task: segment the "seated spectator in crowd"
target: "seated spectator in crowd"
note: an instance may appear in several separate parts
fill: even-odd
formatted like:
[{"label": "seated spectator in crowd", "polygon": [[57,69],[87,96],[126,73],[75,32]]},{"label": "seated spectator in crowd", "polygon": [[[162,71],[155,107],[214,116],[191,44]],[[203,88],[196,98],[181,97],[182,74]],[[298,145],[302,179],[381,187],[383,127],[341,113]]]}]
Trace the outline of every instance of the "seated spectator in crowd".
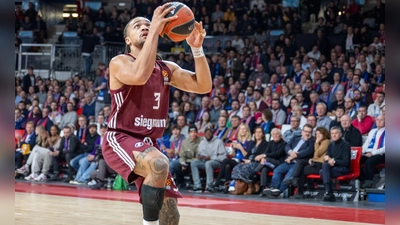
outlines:
[{"label": "seated spectator in crowd", "polygon": [[[37,135],[35,131],[35,127],[33,122],[31,121],[30,121],[26,123],[25,127],[25,131],[23,135],[18,135],[16,136],[17,142],[15,154],[15,166],[16,168],[20,168],[22,167],[23,159],[28,160],[26,159],[30,156],[28,155],[23,155],[23,149],[28,148],[29,148],[29,150],[33,149],[35,145]],[[26,169],[24,166],[23,170]]]},{"label": "seated spectator in crowd", "polygon": [[310,101],[308,105],[309,105],[308,112],[307,114],[310,114],[317,115],[317,106],[321,101],[318,96],[318,93],[314,91],[311,91],[310,96],[309,94],[310,98]]},{"label": "seated spectator in crowd", "polygon": [[206,127],[212,126],[211,119],[208,111],[205,111],[202,115],[201,119],[195,123],[196,126],[199,132],[203,134],[205,130]]},{"label": "seated spectator in crowd", "polygon": [[169,160],[170,164],[170,171],[173,176],[174,174],[174,169],[172,165],[174,161],[179,161],[178,158],[182,143],[185,139],[185,137],[182,133],[181,135],[181,129],[179,126],[175,125],[173,125],[171,129],[172,130],[172,134],[169,140],[170,146],[171,147],[163,149],[163,153],[166,155]]},{"label": "seated spectator in crowd", "polygon": [[245,124],[249,126],[250,131],[253,131],[255,126],[255,120],[253,116],[252,116],[250,111],[250,107],[246,106],[245,105],[242,109],[242,114],[243,116],[240,123]]},{"label": "seated spectator in crowd", "polygon": [[[88,166],[88,165],[84,163],[90,153],[94,150],[96,144],[96,140],[100,137],[99,136],[97,132],[97,125],[93,124],[90,125],[84,128],[82,127],[80,128],[78,132],[78,137],[81,141],[80,148],[78,152],[79,154],[72,159],[69,164],[69,166],[73,167],[75,171],[79,171],[80,165],[84,165]],[[76,176],[75,180],[72,180],[68,182],[72,184],[87,183],[82,180],[77,180],[81,177]],[[80,116],[79,120],[84,121],[80,119],[84,118],[84,116]],[[91,172],[87,173],[87,180],[89,177],[90,173]],[[94,157],[90,157],[91,160]],[[82,126],[82,124],[79,125]]]},{"label": "seated spectator in crowd", "polygon": [[268,189],[264,189],[264,194],[274,196],[279,196],[282,192],[286,190],[288,186],[283,180],[290,178],[298,160],[301,159],[307,159],[313,155],[314,149],[314,144],[315,140],[312,135],[313,129],[308,123],[303,128],[302,132],[302,136],[295,137],[285,146],[285,150],[287,157],[284,162],[274,169],[274,175],[273,175],[270,187]]},{"label": "seated spectator in crowd", "polygon": [[301,136],[301,132],[302,130],[299,125],[300,123],[300,117],[298,116],[292,116],[290,121],[290,125],[291,127],[289,130],[285,131],[283,135],[283,138],[288,144],[294,137]]},{"label": "seated spectator in crowd", "polygon": [[236,140],[239,129],[238,130],[240,123],[240,117],[238,116],[233,116],[231,119],[231,121],[232,127],[228,129],[223,138],[222,139],[225,143]]},{"label": "seated spectator in crowd", "polygon": [[50,128],[53,126],[53,122],[49,117],[50,110],[49,107],[44,107],[42,111],[42,118],[37,122],[36,126],[40,126],[39,125],[45,128],[46,131],[50,132]]},{"label": "seated spectator in crowd", "polygon": [[191,161],[195,160],[198,150],[199,143],[203,139],[197,135],[197,127],[194,125],[190,125],[189,130],[189,138],[186,139],[182,142],[180,151],[179,152],[179,159],[171,162],[169,167],[174,167],[172,168],[174,169],[169,171],[174,171],[176,179],[177,186],[181,185],[183,182],[183,177],[182,170],[186,170],[189,165]]},{"label": "seated spectator in crowd", "polygon": [[204,135],[205,138],[200,142],[196,159],[192,161],[190,165],[194,184],[192,191],[195,192],[202,192],[201,183],[199,173],[199,169],[205,169],[207,178],[206,183],[206,192],[213,192],[214,170],[220,167],[221,162],[226,158],[226,152],[224,144],[221,140],[213,136],[213,131],[212,127],[206,127]]},{"label": "seated spectator in crowd", "polygon": [[317,122],[317,127],[322,127],[320,126],[327,128],[325,129],[329,129],[330,124],[332,120],[327,116],[326,117],[327,108],[326,104],[322,102],[319,102],[317,106],[317,113],[318,117]]},{"label": "seated spectator in crowd", "polygon": [[58,110],[58,105],[56,101],[52,101],[50,104],[51,113],[50,111],[49,113],[49,117],[53,123],[54,124],[58,125],[60,122],[62,117],[62,113]]},{"label": "seated spectator in crowd", "polygon": [[[238,129],[239,129],[238,135],[236,140],[232,142],[228,151],[233,158],[226,158],[222,161],[221,168],[216,180],[215,187],[220,188],[221,180],[224,176],[226,182],[231,180],[231,174],[232,168],[239,164],[244,162],[244,158],[249,154],[250,149],[249,149],[253,142],[251,139],[251,133],[248,126],[245,124],[240,124]],[[238,178],[232,178],[235,179],[240,179]]]},{"label": "seated spectator in crowd", "polygon": [[[203,96],[202,100],[201,101],[201,106],[197,113],[195,122],[198,122],[202,117],[203,113],[207,111],[208,113],[209,109],[210,99],[208,96]],[[193,101],[195,101],[196,97],[195,99]],[[191,102],[193,103],[195,102]]]},{"label": "seated spectator in crowd", "polygon": [[380,92],[376,94],[376,99],[373,103],[368,106],[368,112],[367,114],[372,117],[376,117],[375,118],[381,114],[382,112],[381,108],[385,105],[385,94],[384,92]]},{"label": "seated spectator in crowd", "polygon": [[231,106],[232,108],[230,112],[229,113],[229,119],[232,119],[232,117],[237,115],[238,116],[241,118],[242,117],[243,117],[240,107],[239,101],[237,100],[233,100]]},{"label": "seated spectator in crowd", "polygon": [[222,103],[221,99],[217,96],[216,95],[213,99],[213,106],[209,112],[211,120],[211,123],[214,125],[216,125],[218,121],[221,109],[222,109],[222,107],[221,103]]},{"label": "seated spectator in crowd", "polygon": [[[262,197],[266,195],[263,192],[263,191],[267,185],[268,172],[273,170],[277,167],[284,162],[286,155],[285,150],[286,142],[282,138],[281,132],[278,128],[274,128],[271,132],[272,138],[273,140],[268,143],[266,148],[263,147],[264,151],[260,154],[255,157],[256,161],[260,160],[260,162],[254,170],[252,175],[251,173],[248,178],[253,178],[255,173],[261,172],[260,179],[260,189],[261,191],[259,196]],[[258,144],[260,136],[258,139],[259,134],[257,129],[255,133],[255,140]]]},{"label": "seated spectator in crowd", "polygon": [[[330,133],[326,128],[322,127],[318,127],[316,130],[316,137],[314,147],[314,153],[313,158],[308,159],[298,160],[292,174],[291,178],[284,180],[289,185],[293,185],[294,187],[298,187],[298,193],[292,197],[296,199],[300,199],[304,198],[304,186],[307,176],[311,174],[318,174],[321,169],[324,162],[324,157],[327,151],[328,147],[330,143]],[[309,189],[313,184],[309,182],[308,185]]]},{"label": "seated spectator in crowd", "polygon": [[94,190],[98,190],[104,187],[107,181],[106,180],[106,176],[109,175],[113,174],[117,174],[105,161],[101,153],[95,155],[99,158],[98,161],[98,169],[91,172],[90,175],[91,180],[92,181],[88,182],[89,187]]},{"label": "seated spectator in crowd", "polygon": [[345,103],[344,98],[344,91],[342,90],[338,90],[335,95],[336,102],[335,100],[331,105],[330,112],[329,111],[327,115],[330,116],[334,116],[336,115],[335,112],[339,106],[342,106],[344,108],[345,105],[343,104]]},{"label": "seated spectator in crowd", "polygon": [[[52,177],[50,177],[49,181],[58,181],[59,179],[59,175],[60,171],[59,169],[59,165],[64,159],[68,165],[70,165],[70,161],[76,156],[79,154],[80,146],[80,141],[77,136],[73,134],[73,130],[68,126],[67,126],[63,128],[63,130],[64,136],[62,137],[61,142],[59,148],[54,150],[51,154],[53,158],[52,161],[53,169],[53,173]],[[66,180],[65,178],[65,182],[68,182],[73,179],[72,177],[74,170],[72,166],[68,166],[68,176]]]},{"label": "seated spectator in crowd", "polygon": [[[17,108],[21,110],[21,113],[25,120],[27,119],[30,112],[26,109],[26,104],[23,102],[21,100],[18,104]],[[24,123],[21,125],[25,125]],[[25,122],[26,124],[26,121]]]},{"label": "seated spectator in crowd", "polygon": [[353,99],[351,98],[345,98],[344,104],[345,108],[345,114],[350,116],[352,119],[352,120],[356,118],[357,116],[357,111],[354,105],[355,104]]},{"label": "seated spectator in crowd", "polygon": [[373,129],[369,132],[368,137],[362,147],[363,154],[360,165],[364,165],[364,168],[361,168],[362,174],[361,172],[361,177],[364,181],[363,188],[371,188],[373,182],[374,172],[377,165],[385,163],[385,140],[386,142],[385,135],[386,134],[385,127],[385,119],[383,115],[379,115],[376,119],[377,128]]},{"label": "seated spectator in crowd", "polygon": [[[259,168],[260,163],[264,157],[264,152],[267,147],[268,143],[265,139],[265,134],[261,127],[256,127],[255,130],[254,137],[255,141],[250,141],[250,145],[244,158],[243,163],[238,164],[233,168],[232,175],[232,179],[241,180],[248,183],[248,190],[244,194],[249,195],[260,192],[260,186],[254,184],[254,177],[255,173],[254,172],[256,168]],[[258,172],[262,169],[260,169],[256,172]]]},{"label": "seated spectator in crowd", "polygon": [[[97,150],[101,147],[102,141],[107,130],[103,128],[100,135],[98,135],[97,128],[97,124],[92,124],[88,126],[89,130],[89,134],[90,138],[87,138],[86,146],[83,144],[87,149],[85,149],[85,153],[88,152],[90,153],[78,160],[78,167],[74,167],[77,171],[76,178],[68,183],[72,184],[83,184],[87,183],[87,182],[90,177],[90,173],[96,169],[98,164],[95,159]],[[70,164],[76,166],[76,159],[80,155],[71,160]],[[91,142],[94,140],[93,145]]]},{"label": "seated spectator in crowd", "polygon": [[[267,108],[269,108],[269,107],[264,99],[262,95],[260,90],[256,89],[258,90],[254,90],[253,94],[254,100],[256,103],[258,110],[261,111]],[[241,117],[243,117],[242,115]]]},{"label": "seated spectator in crowd", "polygon": [[331,110],[331,106],[335,100],[335,97],[333,93],[332,94],[330,90],[330,86],[331,86],[329,82],[326,81],[321,84],[322,94],[319,96],[319,100],[325,103],[326,103],[327,107],[327,112]]},{"label": "seated spectator in crowd", "polygon": [[36,141],[37,143],[33,149],[25,165],[27,167],[31,166],[32,172],[30,176],[26,177],[27,180],[32,180],[40,182],[47,181],[47,176],[49,172],[52,161],[52,157],[50,153],[59,147],[61,141],[61,137],[59,135],[60,131],[58,127],[54,125],[51,128],[49,134],[41,125],[37,125],[36,129],[39,133]]},{"label": "seated spectator in crowd", "polygon": [[68,102],[67,105],[67,111],[62,117],[60,122],[58,126],[59,128],[63,128],[64,127],[69,125],[67,124],[76,124],[78,119],[78,117],[77,113],[74,109],[74,105],[70,102]]},{"label": "seated spectator in crowd", "polygon": [[344,107],[342,106],[338,106],[335,111],[335,119],[331,121],[329,128],[329,129],[335,126],[341,126],[341,118],[344,114]]},{"label": "seated spectator in crowd", "polygon": [[36,126],[35,131],[36,137],[34,146],[30,152],[26,161],[24,165],[16,171],[17,173],[22,174],[22,175],[26,173],[30,175],[28,177],[27,175],[24,179],[33,181],[39,174],[32,172],[31,174],[30,171],[32,171],[30,167],[31,167],[34,156],[36,152],[39,147],[43,147],[46,148],[48,143],[47,142],[48,133],[47,132],[44,128],[45,127],[38,125],[40,126]]},{"label": "seated spectator in crowd", "polygon": [[177,118],[177,123],[176,123],[181,129],[181,134],[183,134],[187,139],[189,136],[189,131],[188,133],[189,126],[187,124],[186,117],[182,114],[180,114]]},{"label": "seated spectator in crowd", "polygon": [[280,100],[278,99],[273,99],[272,102],[272,107],[271,105],[272,110],[271,110],[273,114],[273,119],[272,119],[275,124],[280,126],[285,123],[286,117],[286,112],[283,110],[282,109],[280,105]]},{"label": "seated spectator in crowd", "polygon": [[367,107],[365,106],[360,106],[358,110],[357,118],[352,121],[352,125],[360,131],[362,135],[367,135],[368,133],[372,128],[373,122],[374,124],[373,119],[371,116],[367,115]]},{"label": "seated spectator in crowd", "polygon": [[29,113],[27,117],[26,123],[30,121],[33,122],[34,126],[35,127],[38,122],[42,117],[40,108],[37,106],[35,106]]},{"label": "seated spectator in crowd", "polygon": [[20,109],[18,108],[16,108],[15,111],[15,130],[24,130],[24,127],[23,126],[25,121],[25,117],[22,114]]},{"label": "seated spectator in crowd", "polygon": [[214,136],[216,136],[220,139],[222,140],[222,138],[223,138],[225,134],[228,129],[226,126],[227,124],[227,117],[223,116],[220,116],[218,120],[217,128],[216,128],[214,132]]},{"label": "seated spectator in crowd", "polygon": [[[300,123],[299,128],[302,129],[307,122],[307,119],[303,114],[302,108],[298,105],[294,105],[296,106],[293,106],[291,111],[292,115],[292,116],[296,116],[300,118]],[[290,124],[290,119],[289,122]]]},{"label": "seated spectator in crowd", "polygon": [[82,115],[86,116],[87,120],[89,120],[90,121],[96,119],[94,118],[95,114],[95,105],[96,101],[93,97],[93,94],[89,92],[88,92],[84,94],[84,97],[86,101],[86,103],[83,107]]},{"label": "seated spectator in crowd", "polygon": [[363,141],[362,138],[361,132],[351,124],[351,118],[347,115],[343,115],[341,118],[342,137],[342,138],[350,144],[350,146],[358,147],[362,146]]},{"label": "seated spectator in crowd", "polygon": [[328,147],[327,153],[324,157],[324,162],[320,171],[320,175],[322,180],[325,187],[325,193],[322,201],[336,201],[332,188],[332,183],[331,178],[336,178],[350,173],[351,149],[350,144],[341,138],[342,136],[342,132],[340,127],[333,127],[330,132],[332,140]]},{"label": "seated spectator in crowd", "polygon": [[315,136],[315,133],[317,125],[317,118],[314,114],[310,114],[309,116],[308,114],[307,120],[307,124],[309,124],[313,129],[313,136]]},{"label": "seated spectator in crowd", "polygon": [[273,128],[275,128],[275,125],[272,121],[273,116],[272,113],[270,109],[265,109],[262,111],[262,115],[261,117],[262,121],[259,125],[263,130],[265,134],[269,134],[270,135]]}]

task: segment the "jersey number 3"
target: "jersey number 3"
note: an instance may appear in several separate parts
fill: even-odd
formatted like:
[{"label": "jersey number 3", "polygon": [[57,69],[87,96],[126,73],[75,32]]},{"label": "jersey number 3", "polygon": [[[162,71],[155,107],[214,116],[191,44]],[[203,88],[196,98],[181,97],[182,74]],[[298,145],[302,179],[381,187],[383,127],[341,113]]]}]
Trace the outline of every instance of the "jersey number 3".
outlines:
[{"label": "jersey number 3", "polygon": [[159,92],[155,92],[154,95],[156,103],[157,102],[155,106],[153,106],[153,109],[157,109],[155,110],[159,109],[160,105],[160,93]]}]

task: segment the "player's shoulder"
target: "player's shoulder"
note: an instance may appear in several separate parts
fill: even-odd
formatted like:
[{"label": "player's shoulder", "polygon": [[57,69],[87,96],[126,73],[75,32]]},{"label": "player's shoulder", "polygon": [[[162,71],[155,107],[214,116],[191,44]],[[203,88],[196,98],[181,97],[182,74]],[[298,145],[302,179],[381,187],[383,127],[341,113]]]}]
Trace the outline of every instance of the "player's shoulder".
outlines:
[{"label": "player's shoulder", "polygon": [[110,65],[113,64],[115,65],[116,64],[124,63],[128,61],[134,61],[134,58],[129,56],[130,55],[123,54],[119,54],[121,55],[118,55],[114,57],[110,60]]}]

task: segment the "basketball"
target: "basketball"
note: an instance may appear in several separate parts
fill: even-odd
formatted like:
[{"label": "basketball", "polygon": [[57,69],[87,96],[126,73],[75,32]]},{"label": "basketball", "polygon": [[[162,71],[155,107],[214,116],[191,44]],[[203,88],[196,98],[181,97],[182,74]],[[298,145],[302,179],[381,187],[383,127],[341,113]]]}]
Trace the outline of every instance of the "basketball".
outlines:
[{"label": "basketball", "polygon": [[166,15],[166,18],[177,15],[178,17],[177,19],[166,23],[164,29],[161,31],[160,36],[170,41],[179,42],[184,40],[190,35],[194,28],[195,18],[194,20],[194,15],[190,8],[184,4],[179,2],[171,2],[168,7],[174,7],[175,9],[170,12]]}]

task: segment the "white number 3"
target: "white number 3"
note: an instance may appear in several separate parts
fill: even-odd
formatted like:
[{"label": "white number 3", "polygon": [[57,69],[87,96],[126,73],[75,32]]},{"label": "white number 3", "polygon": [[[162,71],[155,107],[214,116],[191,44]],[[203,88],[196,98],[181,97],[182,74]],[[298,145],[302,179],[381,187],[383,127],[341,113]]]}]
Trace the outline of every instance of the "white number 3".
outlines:
[{"label": "white number 3", "polygon": [[157,103],[157,105],[152,107],[154,108],[152,109],[159,109],[160,105],[160,93],[156,92],[154,94],[155,100]]}]

